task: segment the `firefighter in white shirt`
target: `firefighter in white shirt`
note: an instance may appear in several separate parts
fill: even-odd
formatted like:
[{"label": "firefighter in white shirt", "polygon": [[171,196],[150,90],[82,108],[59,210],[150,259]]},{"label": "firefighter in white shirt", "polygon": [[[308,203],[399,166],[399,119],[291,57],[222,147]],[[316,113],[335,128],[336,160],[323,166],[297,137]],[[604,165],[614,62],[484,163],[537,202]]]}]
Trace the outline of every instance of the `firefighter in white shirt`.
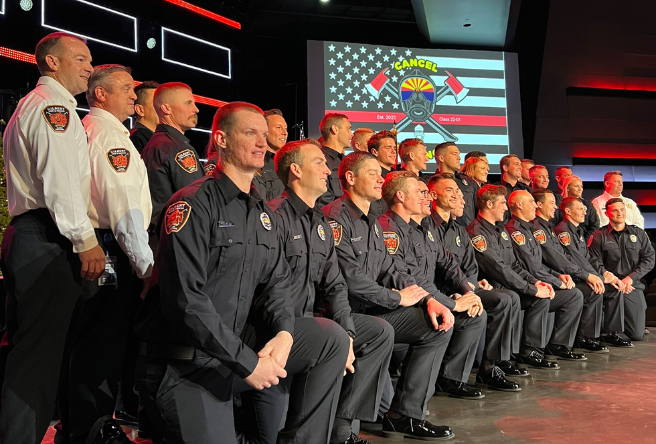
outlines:
[{"label": "firefighter in white shirt", "polygon": [[96,67],[88,82],[87,97],[91,112],[82,120],[87,137],[92,177],[91,184],[91,203],[89,216],[99,242],[116,273],[106,283],[107,277],[89,286],[89,296],[82,302],[78,315],[73,319],[69,341],[68,391],[59,395],[61,422],[56,440],[73,444],[84,444],[91,429],[100,418],[113,415],[120,381],[128,334],[136,311],[131,308],[141,292],[140,278],[148,285],[154,261],[148,242],[147,228],[150,221],[152,207],[146,169],[141,157],[129,138],[129,130],[121,123],[134,113],[134,84],[129,68],[118,65],[102,65]]},{"label": "firefighter in white shirt", "polygon": [[609,225],[609,220],[606,214],[605,206],[607,201],[613,198],[620,198],[624,200],[626,211],[626,224],[634,225],[644,230],[644,219],[637,205],[632,199],[622,196],[623,186],[623,179],[621,171],[610,171],[604,175],[604,182],[605,192],[591,201],[599,216],[601,226]]},{"label": "firefighter in white shirt", "polygon": [[90,171],[88,150],[83,126],[75,111],[76,103],[74,96],[86,90],[88,79],[92,72],[91,55],[83,39],[56,32],[46,37],[36,45],[36,60],[41,75],[36,88],[21,100],[5,130],[4,155],[7,178],[8,210],[13,219],[3,237],[1,263],[7,295],[7,338],[10,349],[7,359],[0,416],[0,443],[22,444],[41,442],[53,413],[66,336],[74,309],[83,292],[83,279],[95,282],[105,270],[105,254],[99,245],[87,212],[90,202]]}]

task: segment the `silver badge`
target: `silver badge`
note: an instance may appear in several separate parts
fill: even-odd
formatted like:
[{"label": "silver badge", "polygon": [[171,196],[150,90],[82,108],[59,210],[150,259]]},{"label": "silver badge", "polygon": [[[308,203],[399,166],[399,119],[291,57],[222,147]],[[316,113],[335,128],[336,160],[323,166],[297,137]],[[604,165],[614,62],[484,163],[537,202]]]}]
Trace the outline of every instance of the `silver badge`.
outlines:
[{"label": "silver badge", "polygon": [[428,231],[427,234],[428,239],[432,242],[434,242],[434,238],[433,235],[431,231]]},{"label": "silver badge", "polygon": [[633,243],[637,242],[637,237],[634,235],[630,235],[630,238],[631,242],[635,242]]},{"label": "silver badge", "polygon": [[462,179],[463,184],[466,186],[468,185],[467,181],[464,179]]},{"label": "silver badge", "polygon": [[272,224],[268,214],[266,212],[262,212],[264,213],[261,213],[260,218],[262,224],[265,229],[269,231],[272,229]]},{"label": "silver badge", "polygon": [[501,231],[501,235],[504,240],[508,240],[508,236],[506,232],[504,230],[502,233]]},{"label": "silver badge", "polygon": [[325,241],[326,237],[325,236],[325,232],[323,227],[320,223],[317,228],[317,230],[318,234],[322,241]]},{"label": "silver badge", "polygon": [[456,240],[455,238],[457,246],[460,247],[461,245],[461,241],[459,236],[456,236]]},{"label": "silver badge", "polygon": [[374,226],[375,233],[377,237],[380,237],[380,233],[379,232],[378,227],[379,226],[375,225]]}]

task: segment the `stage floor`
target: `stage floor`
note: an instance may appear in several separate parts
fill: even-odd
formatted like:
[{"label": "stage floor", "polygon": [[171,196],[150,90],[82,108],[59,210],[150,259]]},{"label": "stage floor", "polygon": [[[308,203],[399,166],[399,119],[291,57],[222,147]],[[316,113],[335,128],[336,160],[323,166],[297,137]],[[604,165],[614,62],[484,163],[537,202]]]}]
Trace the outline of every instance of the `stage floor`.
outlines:
[{"label": "stage floor", "polygon": [[[609,354],[588,354],[588,360],[580,363],[559,360],[560,370],[552,371],[530,369],[531,377],[515,379],[521,383],[522,391],[518,393],[507,393],[485,390],[485,398],[478,401],[433,397],[429,403],[429,420],[436,424],[448,424],[457,436],[449,443],[527,443],[588,444],[619,442],[626,444],[639,444],[656,443],[656,350],[656,329],[651,328],[652,334],[648,335],[632,349],[611,348]],[[361,436],[376,444],[392,444],[404,442],[418,442],[413,440],[391,440],[380,437],[380,426],[364,424]],[[55,432],[51,426],[42,444],[51,444]],[[136,443],[151,443],[145,440],[138,440],[134,433]]]}]

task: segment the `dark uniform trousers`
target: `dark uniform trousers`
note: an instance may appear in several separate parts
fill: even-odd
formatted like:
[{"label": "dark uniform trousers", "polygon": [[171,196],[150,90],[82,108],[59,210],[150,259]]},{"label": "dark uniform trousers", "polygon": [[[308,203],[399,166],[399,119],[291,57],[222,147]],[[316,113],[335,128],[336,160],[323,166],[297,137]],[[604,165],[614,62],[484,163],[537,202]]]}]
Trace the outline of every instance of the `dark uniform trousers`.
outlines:
[{"label": "dark uniform trousers", "polygon": [[640,341],[644,339],[644,335],[646,322],[646,311],[647,307],[644,292],[644,286],[640,281],[636,281],[632,284],[635,290],[627,294],[623,294],[623,304],[619,306],[623,308],[624,334],[634,341]]},{"label": "dark uniform trousers", "polygon": [[555,319],[552,332],[545,324],[541,347],[547,346],[547,343],[566,346],[571,348],[574,342],[581,316],[583,304],[583,298],[580,291],[576,288],[568,289],[558,289],[554,288],[555,296],[549,303],[549,313],[555,313]]},{"label": "dark uniform trousers", "polygon": [[[376,317],[353,313],[353,319],[357,333],[353,346],[356,359],[354,363],[355,374],[349,372],[341,379],[346,362],[346,356],[342,362],[336,361],[335,365],[341,377],[333,384],[337,389],[338,402],[331,404],[330,414],[332,430],[332,418],[358,419],[368,421],[375,421],[386,380],[393,343],[394,332],[391,326]],[[290,428],[290,415],[284,420],[284,415],[287,396],[292,397],[288,405],[300,404],[298,397],[304,390],[306,384],[328,385],[326,377],[334,378],[334,374],[302,379],[298,376],[289,376],[278,385],[261,391],[252,390],[241,395],[248,428],[245,433],[251,443],[274,443],[282,422],[286,424],[280,435],[281,439],[289,433],[285,432]],[[322,346],[317,337],[322,332],[312,332],[316,336],[304,335],[295,338],[290,357],[302,362],[307,361],[311,363],[316,360],[317,349]],[[324,425],[316,423],[307,429],[315,432],[314,438],[296,442],[313,442],[324,436],[320,431]],[[300,322],[306,318],[296,318],[296,331]],[[304,409],[311,412],[306,403]],[[290,362],[286,370],[290,373]]]},{"label": "dark uniform trousers", "polygon": [[129,301],[139,294],[140,281],[133,272],[128,258],[122,250],[109,229],[101,230],[95,229],[98,242],[108,256],[116,257],[115,270],[117,274],[117,285],[99,286],[97,281],[83,283],[83,296],[77,304],[68,334],[62,367],[57,403],[61,422],[57,425],[56,444],[68,443],[72,444],[85,443],[90,430],[96,421],[103,416],[113,415],[123,370],[123,363],[131,321]]},{"label": "dark uniform trousers", "polygon": [[576,339],[580,340],[588,338],[596,338],[600,336],[603,316],[603,310],[604,294],[595,293],[586,283],[577,283],[575,287],[583,293],[583,307],[577,332]]},{"label": "dark uniform trousers", "polygon": [[0,415],[0,442],[10,444],[31,444],[41,442],[54,412],[56,396],[66,337],[76,304],[82,295],[81,265],[77,254],[73,252],[71,242],[61,235],[47,208],[29,211],[14,218],[4,233],[1,262],[7,298],[6,304],[8,352],[2,396],[2,411]]},{"label": "dark uniform trousers", "polygon": [[392,311],[377,315],[389,322],[394,329],[394,344],[408,344],[409,348],[403,362],[403,369],[397,383],[395,392],[389,410],[403,415],[418,419],[424,419],[427,403],[433,394],[440,367],[455,327],[446,332],[435,330],[424,308],[417,306],[410,307],[400,307]]},{"label": "dark uniform trousers", "polygon": [[463,382],[467,381],[473,365],[481,336],[487,325],[487,314],[484,310],[480,316],[471,317],[465,312],[453,313],[454,319],[453,333],[443,360],[440,372],[440,376],[453,380]]},{"label": "dark uniform trousers", "polygon": [[493,290],[479,290],[475,292],[479,297],[487,314],[487,326],[483,356],[484,364],[495,363],[502,360],[509,360],[511,353],[519,353],[521,338],[520,318],[521,314],[521,303],[519,295],[513,291],[505,289],[495,289]]},{"label": "dark uniform trousers", "polygon": [[[297,318],[295,322],[294,342],[285,368],[288,374],[287,378],[281,379],[280,384],[264,391],[255,391],[216,359],[198,352],[192,360],[166,360],[154,356],[146,357],[137,381],[144,406],[155,413],[156,426],[163,428],[167,444],[184,443],[196,444],[225,443],[238,443],[234,433],[233,404],[233,394],[242,393],[242,399],[246,398],[245,393],[261,395],[267,392],[278,392],[281,396],[273,396],[274,400],[282,402],[278,417],[260,417],[256,411],[253,419],[258,426],[249,431],[255,435],[248,440],[257,441],[258,435],[262,442],[274,442],[277,434],[279,443],[295,443],[328,442],[339,398],[342,376],[348,353],[349,338],[345,331],[331,320],[319,318]],[[286,392],[290,396],[288,413],[284,429],[278,433],[283,413]],[[198,421],[198,417],[213,418],[207,421]]]}]

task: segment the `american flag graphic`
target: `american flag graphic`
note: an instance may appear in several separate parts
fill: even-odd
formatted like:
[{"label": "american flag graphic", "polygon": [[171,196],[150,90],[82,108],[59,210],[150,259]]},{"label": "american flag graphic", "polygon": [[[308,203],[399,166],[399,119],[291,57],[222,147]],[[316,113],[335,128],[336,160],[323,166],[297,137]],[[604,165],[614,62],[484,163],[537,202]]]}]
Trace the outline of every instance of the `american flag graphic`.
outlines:
[{"label": "american flag graphic", "polygon": [[421,137],[430,149],[436,144],[446,141],[454,141],[463,154],[475,150],[486,152],[491,164],[509,153],[509,145],[504,54],[500,52],[422,49],[323,41],[324,58],[325,112],[342,112],[348,116],[353,128],[368,127],[375,130],[390,129],[396,123],[399,141],[412,137]]}]

